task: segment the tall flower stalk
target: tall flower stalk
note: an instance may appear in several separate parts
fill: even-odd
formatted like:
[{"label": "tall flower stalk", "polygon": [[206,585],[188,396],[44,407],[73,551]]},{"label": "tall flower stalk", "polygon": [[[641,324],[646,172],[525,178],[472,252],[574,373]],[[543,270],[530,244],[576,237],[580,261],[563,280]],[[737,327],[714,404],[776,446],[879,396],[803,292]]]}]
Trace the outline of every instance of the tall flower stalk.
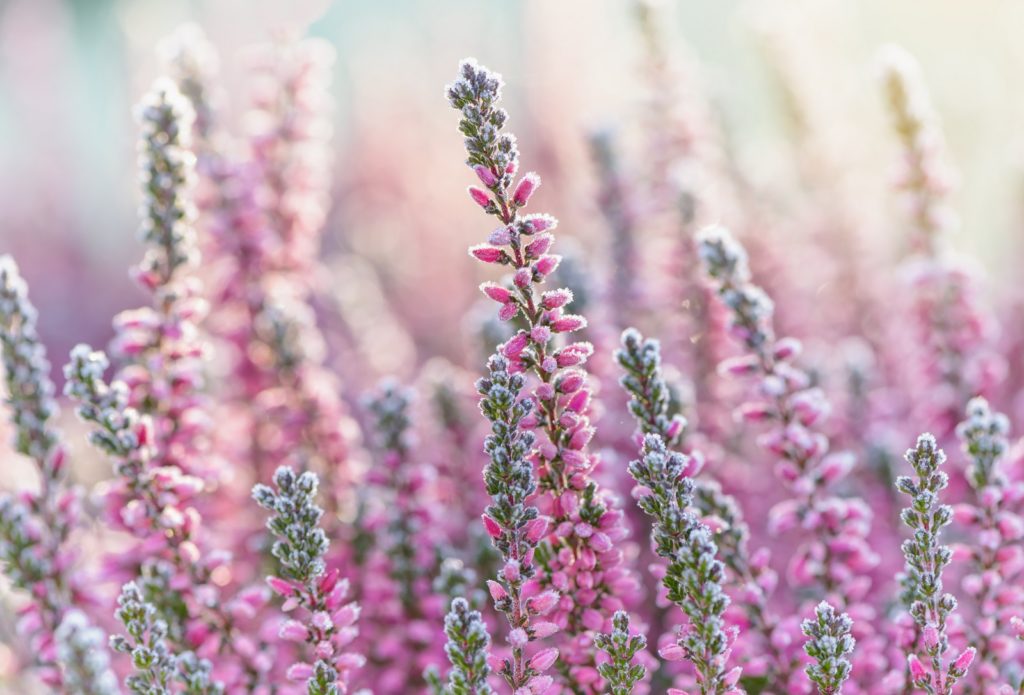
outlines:
[{"label": "tall flower stalk", "polygon": [[488,662],[490,639],[486,626],[479,612],[471,610],[467,601],[462,596],[453,600],[450,610],[445,619],[445,633],[448,639],[445,650],[451,664],[451,668],[447,684],[442,684],[436,674],[428,673],[426,676],[434,695],[491,695],[493,691],[488,684],[490,669]]},{"label": "tall flower stalk", "polygon": [[[669,562],[663,583],[668,591],[668,598],[687,615],[689,622],[675,644],[662,648],[660,654],[668,660],[689,659],[697,672],[697,686],[701,695],[735,695],[741,692],[736,686],[741,674],[741,667],[728,668],[728,658],[737,632],[726,628],[723,615],[731,600],[723,590],[725,567],[716,557],[718,550],[710,531],[688,508],[692,501],[693,483],[690,478],[700,465],[692,458],[668,449],[658,434],[647,434],[644,439],[641,458],[630,463],[630,473],[644,491],[637,504],[654,520],[653,540],[658,554]],[[670,693],[682,694],[679,690],[670,689]]]},{"label": "tall flower stalk", "polygon": [[539,593],[533,580],[537,573],[535,555],[539,541],[547,533],[548,521],[540,517],[538,508],[532,504],[537,491],[537,481],[529,457],[536,437],[522,422],[533,413],[534,402],[523,394],[525,387],[525,375],[510,373],[508,360],[497,354],[488,362],[489,376],[477,381],[481,412],[491,424],[491,432],[485,440],[484,449],[490,460],[484,471],[485,486],[492,501],[483,514],[484,527],[502,558],[503,564],[497,577],[487,583],[496,611],[504,615],[509,625],[508,643],[512,654],[503,660],[498,671],[513,692],[544,692],[554,681],[546,672],[559,654],[556,649],[542,649],[527,657],[526,645],[556,633],[559,626],[548,620],[539,620],[554,608],[558,600],[557,593],[550,590]]},{"label": "tall flower stalk", "polygon": [[283,641],[306,645],[309,661],[297,660],[287,670],[288,679],[306,684],[307,695],[344,695],[351,673],[363,665],[364,657],[344,649],[358,636],[359,605],[345,601],[349,585],[336,568],[328,570],[324,559],[330,543],[319,524],[324,511],[314,503],[319,481],[314,473],[307,471],[297,475],[292,469],[281,466],[274,475],[274,486],[256,485],[252,492],[255,502],[272,513],[266,527],[275,538],[272,551],[279,564],[279,576],[268,576],[268,583],[274,592],[284,599],[284,611],[302,608],[302,618],[287,619],[280,627],[279,636]]},{"label": "tall flower stalk", "polygon": [[[737,501],[724,493],[715,481],[693,479],[689,503],[703,518],[716,520],[714,538],[720,550],[719,557],[732,573],[734,582],[744,593],[743,609],[751,625],[761,636],[761,646],[770,657],[769,683],[786,683],[793,667],[793,660],[782,653],[772,635],[779,622],[768,606],[769,595],[777,580],[775,573],[767,566],[768,556],[766,549],[752,556],[747,546],[749,530],[741,515]],[[662,372],[660,346],[657,340],[644,338],[637,330],[630,328],[623,331],[620,349],[614,354],[624,373],[619,382],[630,397],[627,406],[636,421],[638,437],[657,435],[667,448],[680,450],[688,425],[683,417],[670,415],[670,390]]]},{"label": "tall flower stalk", "polygon": [[1024,575],[1024,567],[1019,560],[1024,529],[1021,502],[1024,497],[1024,487],[1019,480],[1010,480],[1006,473],[1005,458],[1008,448],[1009,422],[1007,416],[992,410],[986,400],[979,397],[968,402],[965,418],[956,429],[964,452],[971,462],[965,473],[973,493],[973,500],[954,506],[954,521],[967,526],[973,534],[972,542],[966,545],[971,568],[960,586],[972,601],[981,619],[966,626],[978,650],[978,664],[974,671],[974,682],[982,693],[1001,681],[1001,673],[1017,651],[1008,628],[1011,618],[1024,608],[1024,600],[1016,589]]},{"label": "tall flower stalk", "polygon": [[918,355],[909,357],[922,368],[923,383],[914,383],[915,390],[929,389],[929,398],[917,398],[916,419],[926,422],[943,442],[951,434],[968,399],[989,390],[1005,368],[1001,359],[993,353],[994,320],[982,303],[976,275],[963,263],[952,257],[948,235],[957,223],[948,199],[953,175],[945,157],[943,135],[915,58],[899,47],[889,47],[882,53],[882,82],[902,156],[896,187],[907,209],[911,249],[917,253],[907,263],[912,314],[917,327]]},{"label": "tall flower stalk", "polygon": [[551,232],[558,222],[548,214],[520,214],[540,185],[540,176],[530,171],[517,180],[519,154],[514,136],[503,131],[508,115],[500,106],[502,78],[469,59],[461,64],[459,77],[447,90],[448,101],[461,115],[459,129],[465,137],[468,164],[485,188],[469,187],[470,198],[499,223],[485,244],[469,249],[472,256],[485,263],[509,267],[513,274],[506,283],[485,283],[481,288],[485,295],[500,304],[499,317],[519,327],[514,336],[499,348],[511,372],[528,372],[535,381],[531,397],[536,406],[527,424],[538,431],[536,446],[530,455],[538,471],[538,506],[551,520],[551,527],[537,550],[540,586],[562,593],[552,619],[565,633],[560,671],[566,685],[582,692],[597,692],[602,688],[592,636],[610,627],[611,613],[625,608],[635,595],[635,581],[622,565],[622,553],[613,544],[626,536],[620,510],[612,509],[592,476],[596,461],[585,449],[594,433],[588,415],[590,396],[586,373],[581,367],[594,351],[588,342],[571,342],[570,335],[588,325],[584,317],[564,312],[572,293],[564,289],[541,291],[539,287],[558,265],[559,257],[548,253],[554,240]]},{"label": "tall flower stalk", "polygon": [[829,604],[823,601],[816,606],[814,619],[804,620],[801,626],[802,631],[808,639],[804,647],[805,651],[815,661],[805,669],[809,678],[816,687],[819,695],[840,695],[843,684],[850,676],[851,664],[847,658],[854,650],[855,640],[851,635],[853,623],[847,614],[838,612]]},{"label": "tall flower stalk", "polygon": [[28,636],[42,680],[59,692],[108,693],[116,692],[106,660],[105,646],[96,644],[96,661],[89,665],[75,659],[75,647],[83,643],[78,637],[93,634],[87,618],[75,606],[92,599],[78,573],[69,571],[77,561],[69,539],[78,522],[78,492],[67,480],[65,452],[52,422],[57,411],[47,354],[36,330],[37,312],[28,297],[28,288],[13,259],[5,254],[0,257],[0,338],[7,405],[10,409],[14,450],[33,461],[40,478],[39,491],[26,491],[16,497],[6,494],[0,497],[0,559],[11,582],[29,597],[29,602],[20,612],[20,629]]},{"label": "tall flower stalk", "polygon": [[914,449],[907,450],[905,457],[916,477],[901,476],[896,482],[897,490],[911,497],[911,504],[902,511],[901,518],[913,533],[913,537],[903,542],[902,548],[906,562],[906,570],[903,582],[910,613],[920,630],[920,642],[914,646],[921,651],[908,654],[909,682],[931,695],[950,695],[958,681],[965,676],[975,654],[975,647],[968,647],[946,666],[942,659],[949,649],[948,620],[957,606],[957,600],[952,594],[943,591],[943,571],[952,562],[952,550],[940,542],[940,531],[952,521],[952,508],[939,502],[939,493],[948,486],[948,476],[941,468],[947,459],[931,434],[921,434]]},{"label": "tall flower stalk", "polygon": [[752,285],[745,251],[726,230],[713,226],[702,231],[698,239],[701,258],[722,302],[730,309],[730,332],[747,353],[721,363],[720,372],[756,380],[760,396],[742,404],[737,413],[747,421],[771,423],[771,428],[757,443],[779,459],[774,471],[793,496],[772,508],[770,526],[777,534],[801,525],[815,534],[798,553],[796,580],[801,584],[816,586],[819,593],[863,594],[863,588],[853,591],[857,576],[877,564],[877,557],[867,542],[872,512],[862,500],[830,497],[828,488],[847,474],[853,466],[852,456],[846,452],[829,453],[829,439],[819,430],[830,406],[821,389],[811,386],[808,374],[792,363],[800,350],[799,342],[791,338],[776,339],[772,323],[774,305],[759,287]]}]

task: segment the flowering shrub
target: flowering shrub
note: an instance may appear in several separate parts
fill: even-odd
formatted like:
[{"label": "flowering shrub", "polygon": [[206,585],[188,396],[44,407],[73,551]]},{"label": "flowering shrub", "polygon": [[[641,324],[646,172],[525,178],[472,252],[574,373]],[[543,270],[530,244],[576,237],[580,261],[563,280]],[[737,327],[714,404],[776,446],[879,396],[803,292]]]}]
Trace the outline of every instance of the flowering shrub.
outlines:
[{"label": "flowering shrub", "polygon": [[[26,283],[12,257],[0,256],[0,343],[11,446],[4,459],[33,470],[34,480],[0,496],[0,556],[21,640],[11,644],[20,692],[186,694],[671,695],[812,694],[1010,695],[1024,692],[1024,445],[1011,437],[1024,397],[1020,328],[951,247],[952,202],[940,126],[913,58],[896,48],[884,52],[881,94],[892,116],[902,169],[892,196],[908,208],[901,251],[872,277],[859,254],[843,255],[818,231],[802,236],[799,255],[780,248],[761,191],[733,171],[699,94],[673,86],[680,71],[660,34],[655,5],[641,4],[648,155],[635,162],[609,130],[589,136],[594,181],[590,228],[566,231],[538,205],[572,205],[523,166],[498,74],[467,58],[445,91],[474,181],[467,191],[482,228],[468,252],[451,242],[409,260],[417,268],[445,258],[448,286],[417,285],[414,301],[391,301],[389,267],[377,279],[365,259],[330,265],[319,247],[333,216],[329,160],[331,48],[318,40],[283,39],[252,53],[252,95],[237,130],[219,98],[216,51],[196,27],[185,27],[160,48],[165,72],[138,107],[142,258],[130,273],[145,295],[144,306],[117,313],[108,351],[77,344],[64,367],[63,392],[78,418],[59,431],[58,396]],[[450,327],[422,319],[432,307],[476,291],[475,271],[486,310],[466,310],[467,340],[440,359],[420,359]],[[806,258],[827,257],[840,267],[842,302],[824,298]],[[399,374],[381,375],[376,359],[395,344],[414,346]],[[852,226],[841,204],[816,190],[808,203]],[[109,464],[101,482],[79,474],[93,458]],[[829,226],[794,212],[792,226]],[[803,152],[804,176],[820,153]],[[442,145],[458,159],[456,137]]]}]

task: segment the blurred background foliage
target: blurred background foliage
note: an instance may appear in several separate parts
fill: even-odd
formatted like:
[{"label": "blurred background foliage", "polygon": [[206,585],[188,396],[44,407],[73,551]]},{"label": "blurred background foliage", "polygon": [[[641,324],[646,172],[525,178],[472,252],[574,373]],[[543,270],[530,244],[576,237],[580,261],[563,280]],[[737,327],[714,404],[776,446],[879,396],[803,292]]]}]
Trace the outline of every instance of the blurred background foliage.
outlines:
[{"label": "blurred background foliage", "polygon": [[[326,254],[344,251],[371,262],[391,298],[461,267],[464,245],[480,236],[459,197],[467,180],[451,115],[441,94],[459,59],[470,54],[506,75],[510,110],[531,166],[545,174],[545,194],[585,249],[595,240],[594,183],[584,134],[595,127],[616,126],[628,144],[645,104],[638,72],[642,51],[632,3],[616,0],[484,2],[464,0],[291,0],[0,0],[0,251],[16,254],[42,313],[41,325],[56,363],[78,339],[102,344],[109,335],[109,315],[139,300],[124,270],[137,255],[133,104],[160,70],[153,47],[183,21],[198,22],[220,50],[223,103],[229,120],[245,110],[245,46],[291,31],[322,37],[338,50],[333,92],[336,100],[334,208],[326,234]],[[882,234],[899,233],[886,187],[892,177],[895,146],[886,125],[875,74],[875,52],[885,42],[898,42],[918,56],[945,127],[953,160],[961,175],[955,201],[963,220],[954,241],[1000,276],[1014,271],[1020,251],[1024,94],[1019,88],[1024,70],[1024,4],[1010,1],[902,0],[740,2],[736,0],[667,1],[663,28],[675,52],[692,57],[745,176],[765,184],[794,179],[793,146],[801,136],[801,117],[787,106],[787,79],[803,83],[812,96],[813,128],[824,135],[836,153],[838,176],[849,180]],[[447,326],[456,325],[471,299],[460,297],[404,310]],[[451,346],[440,337],[427,351],[446,352]]]}]

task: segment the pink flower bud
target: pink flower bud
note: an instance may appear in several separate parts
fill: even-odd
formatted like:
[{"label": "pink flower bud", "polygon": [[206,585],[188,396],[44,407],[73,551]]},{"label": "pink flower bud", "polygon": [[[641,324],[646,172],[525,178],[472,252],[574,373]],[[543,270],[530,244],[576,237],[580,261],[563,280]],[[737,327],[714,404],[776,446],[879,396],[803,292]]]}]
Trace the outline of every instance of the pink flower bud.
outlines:
[{"label": "pink flower bud", "polygon": [[493,580],[488,580],[486,581],[491,598],[495,601],[499,601],[507,598],[508,594],[501,584]]},{"label": "pink flower bud", "polygon": [[976,651],[975,647],[969,647],[962,652],[957,658],[954,663],[954,668],[961,671],[967,671],[974,659]]},{"label": "pink flower bud", "polygon": [[550,291],[543,293],[541,302],[543,307],[547,309],[555,309],[563,306],[572,300],[572,292],[567,289],[560,289],[558,290]]},{"label": "pink flower bud", "polygon": [[542,621],[533,624],[532,628],[535,639],[542,639],[556,633],[559,630],[558,625],[552,622]]},{"label": "pink flower bud", "polygon": [[491,537],[496,539],[501,537],[503,533],[503,530],[499,524],[491,517],[485,514],[481,516],[486,530]]},{"label": "pink flower bud", "polygon": [[472,199],[480,206],[486,208],[491,202],[491,198],[484,190],[471,186],[468,191]]},{"label": "pink flower bud", "polygon": [[314,671],[313,666],[307,663],[302,662],[298,662],[291,665],[287,671],[286,675],[289,680],[298,681],[307,681],[313,677]]},{"label": "pink flower bud", "polygon": [[502,304],[509,302],[511,298],[511,294],[509,290],[495,283],[489,283],[480,284],[480,289],[486,296],[495,301]]},{"label": "pink flower bud", "polygon": [[303,642],[307,639],[308,633],[306,626],[295,620],[287,620],[281,626],[278,633],[279,637],[284,640],[294,642]]},{"label": "pink flower bud", "polygon": [[513,359],[519,356],[523,351],[527,345],[528,341],[528,335],[524,332],[519,332],[506,342],[502,350],[502,354],[509,359]]},{"label": "pink flower bud", "polygon": [[492,187],[497,181],[496,175],[487,167],[483,165],[476,165],[473,169],[483,184],[488,187]]},{"label": "pink flower bud", "polygon": [[787,360],[800,354],[802,347],[800,341],[791,337],[787,337],[777,340],[774,351],[774,357],[778,360]]},{"label": "pink flower bud", "polygon": [[584,317],[577,315],[567,315],[555,320],[551,324],[551,329],[555,332],[571,332],[587,327],[587,322]]},{"label": "pink flower bud", "polygon": [[531,543],[537,543],[546,534],[548,526],[546,519],[538,517],[529,521],[526,525],[526,538]]},{"label": "pink flower bud", "polygon": [[542,276],[547,276],[555,270],[561,261],[561,256],[555,255],[544,255],[537,259],[533,266],[537,273]]},{"label": "pink flower bud", "polygon": [[760,364],[756,357],[752,355],[745,355],[741,356],[728,358],[719,363],[718,368],[718,372],[723,375],[743,376],[756,373],[760,368]]},{"label": "pink flower bud", "polygon": [[523,176],[517,185],[513,193],[513,203],[518,206],[522,206],[526,205],[529,199],[540,185],[541,181],[540,177],[536,173],[530,172]]},{"label": "pink flower bud", "polygon": [[544,615],[554,608],[559,599],[559,595],[554,591],[549,590],[529,599],[527,605],[530,611],[537,615]]},{"label": "pink flower bud", "polygon": [[557,648],[549,648],[536,653],[529,661],[529,666],[538,671],[543,672],[552,666],[557,659],[559,653]]},{"label": "pink flower bud", "polygon": [[934,649],[938,646],[940,638],[938,630],[934,625],[929,624],[925,626],[922,635],[925,646],[930,650]]},{"label": "pink flower bud", "polygon": [[659,655],[667,661],[682,661],[685,657],[685,651],[678,643],[671,643],[664,646],[659,649]]},{"label": "pink flower bud", "polygon": [[516,302],[509,302],[501,305],[498,316],[501,321],[507,321],[515,317],[519,310],[519,306]]},{"label": "pink flower bud", "polygon": [[297,587],[288,581],[274,576],[268,576],[266,582],[274,592],[286,598],[293,596],[297,592]]},{"label": "pink flower bud", "polygon": [[539,233],[547,230],[554,229],[557,225],[557,220],[553,217],[549,215],[539,214],[535,214],[526,216],[525,220],[533,233]]},{"label": "pink flower bud", "polygon": [[570,371],[561,377],[556,384],[557,390],[562,393],[572,393],[581,388],[584,383],[584,375],[578,371]]},{"label": "pink flower bud", "polygon": [[926,672],[924,666],[916,655],[910,655],[908,658],[908,664],[912,681],[916,683],[925,679],[926,677]]},{"label": "pink flower bud", "polygon": [[525,251],[528,257],[532,258],[536,258],[546,253],[553,243],[553,237],[549,234],[544,234],[539,236],[533,241],[527,245]]},{"label": "pink flower bud", "polygon": [[470,255],[483,262],[490,263],[496,263],[500,261],[504,253],[501,249],[486,245],[480,245],[469,248]]}]

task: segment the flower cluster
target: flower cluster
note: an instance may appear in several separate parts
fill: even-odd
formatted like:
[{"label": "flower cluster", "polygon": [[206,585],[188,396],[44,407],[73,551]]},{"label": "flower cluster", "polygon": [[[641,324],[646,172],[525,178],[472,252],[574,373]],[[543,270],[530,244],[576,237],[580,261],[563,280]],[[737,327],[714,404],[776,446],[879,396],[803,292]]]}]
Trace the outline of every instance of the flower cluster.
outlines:
[{"label": "flower cluster", "polygon": [[450,611],[445,617],[444,628],[448,641],[445,647],[446,654],[452,666],[447,684],[442,684],[435,672],[428,672],[426,676],[435,695],[491,695],[493,691],[488,684],[490,669],[488,662],[490,638],[480,613],[472,610],[464,598],[459,597],[453,600]]},{"label": "flower cluster", "polygon": [[834,607],[823,601],[816,606],[814,619],[805,620],[800,627],[808,640],[804,647],[805,651],[816,662],[806,668],[808,677],[817,687],[819,695],[837,695],[850,674],[851,664],[847,657],[854,651],[855,641],[851,634],[852,622],[847,614],[837,612]]},{"label": "flower cluster", "polygon": [[[777,580],[773,571],[767,567],[767,554],[763,549],[753,558],[747,547],[749,531],[742,517],[735,499],[724,493],[717,481],[705,479],[678,483],[690,488],[688,504],[714,527],[714,540],[721,551],[718,555],[732,574],[732,580],[743,588],[747,600],[743,606],[748,622],[762,636],[762,646],[769,654],[769,667],[783,683],[788,679],[792,661],[784,657],[772,636],[778,620],[768,611],[767,598]],[[624,330],[616,357],[624,372],[620,383],[631,398],[627,405],[637,424],[640,436],[657,436],[666,447],[679,446],[688,423],[679,415],[670,416],[669,387],[663,375],[659,342],[653,339],[646,339],[633,328]]]},{"label": "flower cluster", "polygon": [[307,695],[339,695],[346,692],[350,672],[363,664],[363,656],[342,650],[358,636],[359,605],[345,602],[349,587],[337,569],[327,569],[324,559],[330,542],[319,524],[323,513],[314,501],[318,486],[317,475],[308,471],[296,475],[292,469],[281,466],[274,475],[274,488],[260,484],[253,488],[253,500],[273,514],[266,525],[275,539],[272,552],[279,564],[280,576],[270,576],[267,581],[274,592],[284,599],[283,610],[289,612],[300,607],[306,614],[302,620],[289,619],[280,626],[279,637],[283,640],[309,646],[313,662],[296,661],[288,669],[288,678],[305,683]]},{"label": "flower cluster", "polygon": [[663,582],[668,590],[668,598],[679,606],[690,620],[676,644],[661,649],[661,655],[670,660],[688,659],[693,663],[702,695],[741,692],[735,687],[741,673],[740,667],[728,669],[729,650],[735,637],[725,626],[722,616],[731,601],[722,589],[725,567],[716,557],[718,550],[711,533],[689,510],[694,485],[690,479],[700,465],[695,459],[667,449],[659,434],[648,434],[644,440],[641,458],[630,463],[630,473],[645,492],[637,504],[654,520],[653,542],[659,555],[669,562]]},{"label": "flower cluster", "polygon": [[590,693],[601,688],[592,636],[608,627],[613,612],[626,608],[636,581],[622,566],[622,551],[614,545],[625,537],[621,511],[613,509],[593,478],[597,460],[585,450],[595,431],[588,416],[591,395],[582,366],[594,351],[590,342],[571,342],[569,335],[586,327],[586,318],[563,311],[573,294],[565,289],[541,291],[537,288],[557,268],[560,258],[549,253],[557,220],[547,214],[519,214],[540,186],[540,177],[530,171],[517,180],[519,154],[514,136],[503,131],[508,116],[500,106],[502,78],[470,60],[461,64],[459,79],[447,88],[448,101],[461,115],[459,129],[465,137],[467,161],[485,188],[469,187],[470,197],[500,223],[484,245],[472,247],[470,255],[486,263],[509,266],[513,273],[508,283],[485,283],[480,290],[500,305],[499,318],[521,327],[500,349],[512,372],[530,372],[536,382],[532,394],[536,406],[527,424],[539,432],[533,456],[538,472],[538,507],[552,519],[537,553],[542,585],[561,594],[552,620],[566,633],[562,656],[571,681]]},{"label": "flower cluster", "polygon": [[950,257],[948,233],[956,225],[948,200],[952,174],[944,159],[942,135],[917,63],[911,55],[897,47],[888,47],[883,53],[883,87],[902,152],[898,187],[905,201],[912,230],[911,245],[919,257],[910,259],[907,270],[911,282],[910,295],[918,331],[919,357],[915,361],[922,366],[923,388],[931,389],[931,397],[919,399],[917,418],[937,432],[941,442],[952,432],[960,412],[969,398],[987,391],[1003,370],[1002,360],[992,354],[993,322],[979,296],[978,280],[970,267]]},{"label": "flower cluster", "polygon": [[481,396],[480,410],[491,423],[491,432],[485,440],[484,448],[490,459],[484,471],[484,481],[492,502],[485,510],[482,523],[504,561],[497,577],[487,582],[495,609],[506,617],[510,630],[508,638],[512,656],[503,660],[499,672],[515,693],[525,687],[530,691],[542,692],[550,686],[552,678],[544,673],[557,657],[557,650],[541,650],[528,659],[525,648],[528,643],[554,634],[559,628],[554,622],[537,620],[551,611],[559,597],[553,590],[537,592],[535,553],[539,542],[546,532],[548,523],[531,503],[538,487],[531,463],[527,459],[535,442],[534,434],[523,426],[523,421],[533,412],[533,401],[522,396],[526,377],[510,372],[508,360],[497,354],[488,362],[489,376],[478,381],[477,388]]},{"label": "flower cluster", "polygon": [[224,691],[223,686],[210,680],[211,663],[198,659],[190,652],[175,654],[168,645],[168,624],[158,617],[156,607],[147,600],[139,586],[132,582],[124,586],[118,599],[117,619],[123,624],[126,636],[116,635],[111,638],[111,646],[117,652],[130,655],[134,671],[126,677],[125,684],[131,693],[138,695],[169,695],[174,692],[181,692],[190,695],[220,695]]},{"label": "flower cluster", "polygon": [[872,583],[869,573],[880,561],[869,540],[873,513],[863,499],[830,496],[828,490],[850,473],[855,461],[849,452],[830,452],[830,441],[822,429],[831,407],[822,390],[812,385],[810,375],[793,363],[802,346],[793,338],[776,339],[773,323],[774,305],[770,298],[751,281],[745,250],[725,229],[714,227],[703,230],[698,237],[700,256],[722,302],[730,311],[729,331],[743,346],[747,354],[725,360],[720,366],[721,373],[755,380],[757,395],[738,408],[737,417],[750,422],[768,422],[772,427],[757,440],[759,445],[778,458],[774,472],[792,496],[775,504],[769,515],[769,530],[779,535],[798,527],[814,535],[798,549],[789,566],[790,580],[798,585],[811,587],[818,597],[833,597],[850,611],[866,596]]},{"label": "flower cluster", "polygon": [[[4,403],[0,545],[5,592],[0,613],[0,690],[61,695],[423,695],[745,695],[1010,694],[1024,685],[1024,443],[1013,432],[1024,403],[1024,338],[1019,291],[982,293],[979,278],[955,255],[949,167],[937,118],[910,56],[889,51],[883,81],[905,166],[897,186],[910,211],[903,233],[876,239],[871,186],[846,190],[856,168],[836,138],[825,91],[776,16],[767,17],[768,50],[795,139],[766,182],[738,137],[727,149],[690,59],[680,60],[653,2],[638,1],[640,113],[573,143],[553,108],[528,121],[547,182],[524,168],[502,104],[502,77],[468,59],[445,94],[458,115],[475,207],[446,211],[430,148],[459,144],[426,135],[436,119],[366,138],[368,99],[352,98],[348,162],[331,161],[330,46],[281,34],[220,72],[217,50],[193,25],[159,45],[164,73],[138,107],[141,260],[130,272],[146,296],[141,308],[116,307],[112,342],[103,351],[79,343],[65,368],[63,392],[80,417],[61,420],[50,368],[27,287],[12,257],[0,255],[0,351]],[[468,251],[449,240],[477,206],[492,230]],[[54,253],[21,257],[25,274],[62,280]],[[556,201],[579,234],[554,235],[558,221],[532,208],[542,196]],[[460,258],[482,276],[473,283],[452,270]],[[357,96],[387,80],[355,80]],[[923,434],[901,465],[902,442]],[[245,75],[246,90],[225,83],[222,76]],[[943,466],[956,434],[963,453]]]},{"label": "flower cluster", "polygon": [[915,448],[908,450],[905,456],[917,479],[901,475],[896,482],[897,490],[911,497],[911,505],[900,514],[903,521],[913,532],[913,538],[904,541],[902,548],[906,561],[906,574],[903,581],[908,608],[920,630],[920,653],[910,653],[908,657],[909,681],[931,695],[937,693],[946,695],[952,692],[957,681],[964,677],[976,651],[974,647],[968,647],[945,669],[942,658],[949,649],[948,624],[958,602],[952,594],[943,591],[943,571],[953,560],[953,552],[939,541],[941,529],[952,522],[952,508],[939,502],[939,493],[948,486],[948,476],[941,468],[947,458],[930,434],[923,434],[918,438]]},{"label": "flower cluster", "polygon": [[20,614],[19,627],[28,637],[43,678],[50,686],[95,686],[101,693],[110,676],[102,663],[106,656],[102,645],[96,649],[96,660],[91,666],[72,659],[73,653],[63,647],[75,644],[76,626],[88,631],[87,618],[73,607],[90,598],[84,583],[68,570],[76,564],[69,538],[77,522],[78,492],[67,482],[65,452],[52,423],[57,410],[48,359],[36,329],[37,313],[29,299],[27,287],[12,257],[0,255],[0,337],[7,404],[10,410],[15,450],[33,461],[40,478],[39,492],[26,492],[17,497],[4,494],[0,499],[0,557],[8,577],[31,598]]},{"label": "flower cluster", "polygon": [[1004,458],[1008,449],[1009,420],[1001,413],[993,412],[985,398],[975,398],[968,403],[965,417],[956,430],[970,463],[966,473],[975,499],[953,507],[954,520],[969,527],[974,542],[967,545],[971,570],[962,580],[962,592],[974,602],[983,618],[974,625],[966,626],[978,653],[978,663],[974,670],[975,680],[983,692],[1000,679],[1005,664],[1011,663],[1016,652],[1014,642],[1001,634],[1000,627],[1009,624],[1021,609],[1024,598],[1014,588],[1024,574],[1024,550],[1021,546],[1024,530],[1021,502],[1024,498],[1024,485],[1008,479],[1004,470]]}]

